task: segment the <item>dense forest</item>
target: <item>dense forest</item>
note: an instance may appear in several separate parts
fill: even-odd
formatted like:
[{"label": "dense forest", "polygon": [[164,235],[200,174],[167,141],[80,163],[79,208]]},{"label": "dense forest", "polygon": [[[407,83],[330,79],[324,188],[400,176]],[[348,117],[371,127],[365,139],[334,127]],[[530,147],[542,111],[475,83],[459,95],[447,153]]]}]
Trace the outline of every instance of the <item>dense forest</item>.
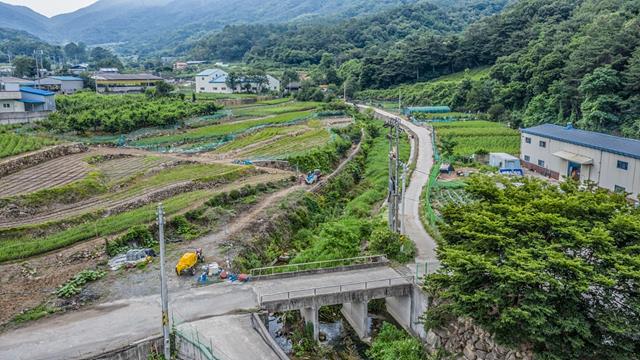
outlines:
[{"label": "dense forest", "polygon": [[[462,48],[460,59],[469,66],[492,65],[482,76],[465,76],[455,83],[441,82],[418,84],[402,88],[406,101],[413,103],[443,103],[462,111],[489,112],[494,118],[510,122],[514,126],[529,126],[541,123],[572,123],[584,129],[608,132],[640,138],[640,11],[640,1],[610,0],[523,0],[500,14],[474,24],[462,34],[460,44],[467,44],[467,49]],[[397,99],[399,89],[385,91],[366,91],[359,94],[363,98]]]}]

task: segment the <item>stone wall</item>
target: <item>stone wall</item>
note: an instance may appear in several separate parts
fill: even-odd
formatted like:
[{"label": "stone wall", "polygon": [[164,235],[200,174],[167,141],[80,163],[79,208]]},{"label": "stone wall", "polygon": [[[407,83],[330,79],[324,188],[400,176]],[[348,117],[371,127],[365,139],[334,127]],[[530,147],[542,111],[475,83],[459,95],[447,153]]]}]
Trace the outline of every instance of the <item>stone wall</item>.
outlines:
[{"label": "stone wall", "polygon": [[19,156],[10,158],[1,162],[0,163],[0,177],[13,173],[26,168],[31,167],[50,160],[67,155],[86,152],[90,149],[82,144],[77,143],[73,144],[60,145]]},{"label": "stone wall", "polygon": [[459,318],[449,323],[446,327],[427,331],[426,348],[431,352],[435,352],[442,349],[449,353],[454,355],[454,358],[464,360],[533,360],[533,352],[523,346],[518,349],[511,349],[498,345],[491,334],[474,324],[472,320]]}]

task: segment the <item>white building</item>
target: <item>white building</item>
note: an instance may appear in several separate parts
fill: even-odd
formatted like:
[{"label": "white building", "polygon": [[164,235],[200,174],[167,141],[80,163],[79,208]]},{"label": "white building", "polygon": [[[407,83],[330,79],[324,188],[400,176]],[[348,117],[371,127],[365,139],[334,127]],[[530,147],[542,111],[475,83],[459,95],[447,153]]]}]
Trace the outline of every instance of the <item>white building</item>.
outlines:
[{"label": "white building", "polygon": [[233,89],[227,85],[227,79],[228,73],[220,69],[207,69],[196,75],[196,93],[215,93],[224,94],[244,92],[261,92],[265,90],[272,91],[280,91],[280,81],[271,75],[266,75],[266,83],[262,84],[258,84],[249,80],[242,78],[238,79],[237,83]]},{"label": "white building", "polygon": [[564,127],[550,124],[545,124],[538,126],[521,130],[521,159],[525,167],[550,177],[561,180],[572,178],[582,181],[590,180],[596,183],[601,187],[614,191],[624,191],[637,198],[640,192],[640,141],[593,132],[576,129],[571,126]]},{"label": "white building", "polygon": [[44,90],[24,86],[17,82],[6,82],[0,81],[0,125],[23,123],[40,120],[47,117],[49,113],[56,110],[54,93]]}]

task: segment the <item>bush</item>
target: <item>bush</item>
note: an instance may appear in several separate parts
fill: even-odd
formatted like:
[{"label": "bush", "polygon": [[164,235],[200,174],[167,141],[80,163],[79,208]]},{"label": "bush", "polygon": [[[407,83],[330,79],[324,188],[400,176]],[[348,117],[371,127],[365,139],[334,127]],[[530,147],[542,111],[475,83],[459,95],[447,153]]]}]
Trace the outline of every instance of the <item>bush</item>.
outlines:
[{"label": "bush", "polygon": [[141,225],[135,226],[128,230],[126,234],[112,241],[106,241],[106,251],[109,256],[114,256],[127,251],[130,247],[151,247],[156,246],[157,242],[150,230],[146,226]]},{"label": "bush", "polygon": [[386,223],[378,223],[372,233],[369,242],[369,252],[372,254],[385,254],[390,259],[403,263],[413,261],[416,253],[415,244],[410,239],[403,235],[392,232],[388,227]]},{"label": "bush", "polygon": [[373,360],[427,360],[428,358],[419,340],[413,338],[404,331],[389,323],[385,322],[377,336],[374,339],[369,350],[367,350],[367,355]]},{"label": "bush", "polygon": [[78,294],[81,292],[82,288],[86,283],[95,281],[105,276],[106,272],[102,271],[92,270],[84,270],[76,275],[75,277],[64,284],[57,289],[56,294],[59,297],[64,298],[68,298]]}]

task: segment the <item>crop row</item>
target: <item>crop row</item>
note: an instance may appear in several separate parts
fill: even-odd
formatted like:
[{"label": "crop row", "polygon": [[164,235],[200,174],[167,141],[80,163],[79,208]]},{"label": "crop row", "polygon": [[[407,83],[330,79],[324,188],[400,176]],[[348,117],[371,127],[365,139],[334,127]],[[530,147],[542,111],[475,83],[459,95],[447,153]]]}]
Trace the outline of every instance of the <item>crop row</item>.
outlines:
[{"label": "crop row", "polygon": [[41,137],[21,135],[10,133],[0,134],[0,158],[8,157],[26,152],[37,150],[45,146],[50,145],[55,143],[55,141]]},{"label": "crop row", "polygon": [[325,129],[312,130],[296,136],[290,137],[289,136],[241,154],[240,156],[250,158],[256,158],[283,159],[287,157],[300,155],[314,148],[319,147],[329,142],[331,138],[330,132]]},{"label": "crop row", "polygon": [[436,130],[440,136],[468,137],[493,136],[519,136],[518,131],[504,127],[490,127],[486,128],[472,127],[470,128],[445,128]]},{"label": "crop row", "polygon": [[254,117],[276,115],[287,113],[314,109],[318,107],[321,103],[309,102],[291,102],[293,103],[279,104],[272,106],[257,106],[246,108],[238,109],[233,111],[234,115],[238,117]]},{"label": "crop row", "polygon": [[436,123],[432,123],[431,125],[438,130],[449,128],[505,128],[505,125],[497,122],[486,121],[482,120],[475,120],[471,121],[459,121]]}]

